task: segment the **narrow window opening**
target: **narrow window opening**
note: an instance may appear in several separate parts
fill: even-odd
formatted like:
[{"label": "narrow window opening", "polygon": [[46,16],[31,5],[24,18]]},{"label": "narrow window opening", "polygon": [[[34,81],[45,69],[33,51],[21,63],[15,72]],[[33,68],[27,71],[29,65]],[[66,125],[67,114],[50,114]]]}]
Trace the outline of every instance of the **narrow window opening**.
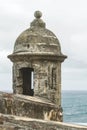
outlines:
[{"label": "narrow window opening", "polygon": [[56,89],[56,68],[52,68],[52,89]]},{"label": "narrow window opening", "polygon": [[28,48],[31,46],[28,44],[27,47]]},{"label": "narrow window opening", "polygon": [[23,94],[26,95],[33,96],[34,95],[34,91],[33,80],[34,69],[32,68],[22,68],[21,70],[23,83],[22,88],[23,86]]}]

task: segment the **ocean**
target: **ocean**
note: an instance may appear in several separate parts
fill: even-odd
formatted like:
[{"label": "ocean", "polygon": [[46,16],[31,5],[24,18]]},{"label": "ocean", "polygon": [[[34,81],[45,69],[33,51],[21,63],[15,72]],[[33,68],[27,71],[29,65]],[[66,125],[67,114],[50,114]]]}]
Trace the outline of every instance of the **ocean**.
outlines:
[{"label": "ocean", "polygon": [[63,114],[63,121],[65,122],[79,124],[87,125],[87,91],[62,91],[62,100]]}]

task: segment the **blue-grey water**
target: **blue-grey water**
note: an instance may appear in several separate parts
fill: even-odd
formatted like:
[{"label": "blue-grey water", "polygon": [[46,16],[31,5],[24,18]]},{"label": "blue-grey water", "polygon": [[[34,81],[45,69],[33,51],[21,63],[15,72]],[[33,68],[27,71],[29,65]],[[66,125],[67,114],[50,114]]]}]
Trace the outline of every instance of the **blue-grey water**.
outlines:
[{"label": "blue-grey water", "polygon": [[76,123],[79,124],[79,123],[82,124],[86,124],[87,122],[87,91],[63,91],[62,94],[62,103],[64,118],[64,122]]}]

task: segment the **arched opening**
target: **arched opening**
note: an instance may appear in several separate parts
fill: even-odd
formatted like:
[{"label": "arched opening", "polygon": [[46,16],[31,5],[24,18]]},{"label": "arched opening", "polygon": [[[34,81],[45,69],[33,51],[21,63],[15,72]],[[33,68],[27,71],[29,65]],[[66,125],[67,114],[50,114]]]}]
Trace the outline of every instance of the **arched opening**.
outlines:
[{"label": "arched opening", "polygon": [[22,78],[23,82],[23,87],[22,85],[23,89],[23,94],[26,95],[33,96],[34,94],[33,81],[33,77],[34,69],[32,68],[21,68],[22,77],[23,79]]}]

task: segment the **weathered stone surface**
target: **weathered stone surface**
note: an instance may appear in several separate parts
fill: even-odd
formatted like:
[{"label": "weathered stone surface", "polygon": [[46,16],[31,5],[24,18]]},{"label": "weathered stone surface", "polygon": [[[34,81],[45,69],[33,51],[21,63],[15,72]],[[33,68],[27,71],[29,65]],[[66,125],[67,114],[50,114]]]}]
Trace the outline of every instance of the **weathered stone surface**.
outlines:
[{"label": "weathered stone surface", "polygon": [[62,109],[58,106],[54,104],[48,100],[42,98],[36,97],[27,96],[21,95],[15,94],[17,95],[12,94],[2,93],[0,93],[0,113],[7,114],[15,115],[20,116],[34,118],[40,119],[47,120],[62,121],[63,120],[62,117]]},{"label": "weathered stone surface", "polygon": [[[61,64],[67,56],[66,56],[61,53],[61,49],[60,44],[57,38],[54,33],[53,34],[50,30],[46,29],[46,25],[41,18],[42,14],[41,12],[37,11],[34,14],[35,18],[31,24],[30,23],[30,28],[24,31],[17,39],[15,43],[13,54],[9,55],[8,57],[13,63],[13,93],[15,93],[16,94],[12,94],[4,93],[0,92],[0,130],[87,130],[87,127],[80,126],[61,123],[63,119],[62,113],[63,111],[61,107]],[[27,96],[23,96],[25,95],[29,95]],[[34,75],[34,80],[33,78]]]},{"label": "weathered stone surface", "polygon": [[[53,32],[52,32],[46,28],[46,25],[41,18],[42,14],[39,10],[34,13],[35,19],[31,22],[30,27],[30,28],[26,30],[18,36],[14,46],[14,50],[12,54],[8,56],[13,63],[13,93],[23,94],[28,95],[43,97],[50,100],[59,106],[61,106],[61,62],[62,62],[68,57],[62,54],[60,45],[59,41]],[[25,80],[32,78],[31,74],[33,71],[33,76],[34,78],[30,81],[26,83],[25,84]],[[31,70],[29,71],[31,72],[25,74],[24,74],[26,70],[23,69]],[[31,88],[31,81],[33,85],[33,91]]]},{"label": "weathered stone surface", "polygon": [[15,116],[0,114],[0,120],[2,120],[2,123],[0,123],[0,130],[87,130],[87,127],[83,126],[74,125],[63,123],[56,122],[52,121],[47,121],[35,119],[28,118]]}]

